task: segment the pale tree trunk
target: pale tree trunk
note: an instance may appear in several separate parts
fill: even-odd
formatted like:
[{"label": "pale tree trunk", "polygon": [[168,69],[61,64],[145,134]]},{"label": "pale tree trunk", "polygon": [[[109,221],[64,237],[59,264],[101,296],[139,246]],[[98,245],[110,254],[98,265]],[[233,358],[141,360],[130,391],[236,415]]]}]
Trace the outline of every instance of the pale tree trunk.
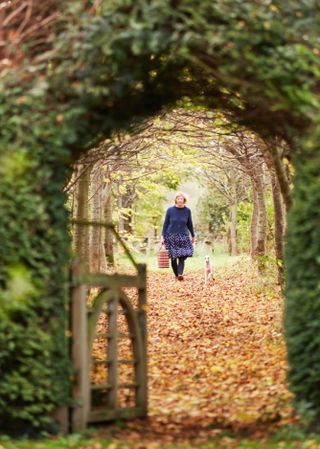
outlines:
[{"label": "pale tree trunk", "polygon": [[[124,219],[121,213],[118,220],[118,230],[120,233],[121,234],[124,230]],[[123,202],[122,195],[121,195],[118,190],[118,210],[121,210],[123,206]]]},{"label": "pale tree trunk", "polygon": [[[113,239],[113,233],[110,229],[106,229],[105,234],[105,245],[104,243],[107,263],[108,265],[113,266],[114,264],[114,260]],[[112,222],[112,195],[111,188],[105,202],[105,220],[106,222],[111,224]]]},{"label": "pale tree trunk", "polygon": [[[285,204],[283,199],[283,195],[281,195],[282,214],[283,219],[284,237],[285,240],[285,236],[287,228],[287,224],[288,212]],[[280,190],[281,192],[281,187]]]},{"label": "pale tree trunk", "polygon": [[121,195],[121,207],[126,209],[127,211],[125,215],[126,216],[122,216],[121,230],[125,232],[126,233],[131,234],[132,232],[132,218],[133,220],[132,209],[133,205],[136,194],[134,185],[133,185],[129,187],[127,187],[126,193]]},{"label": "pale tree trunk", "polygon": [[255,169],[255,175],[254,180],[256,188],[257,199],[258,207],[258,214],[257,235],[256,246],[254,252],[254,256],[258,262],[258,267],[261,272],[264,270],[264,263],[263,258],[266,252],[266,241],[267,221],[266,206],[265,202],[264,181],[264,171],[262,165]]},{"label": "pale tree trunk", "polygon": [[255,185],[252,181],[253,208],[251,219],[250,231],[251,245],[251,256],[253,259],[255,251],[255,250],[257,243],[257,234],[258,218],[259,212],[258,203],[258,199]]},{"label": "pale tree trunk", "polygon": [[231,206],[230,210],[231,220],[230,237],[231,251],[231,255],[235,257],[238,253],[237,248],[237,202],[235,201]]},{"label": "pale tree trunk", "polygon": [[[90,263],[90,271],[96,273],[107,273],[107,266],[104,242],[105,240],[105,227],[96,225],[91,228]],[[92,177],[91,187],[92,213],[92,220],[95,222],[105,222],[104,212],[105,213],[104,209],[105,197],[107,189],[104,180],[104,174],[101,168],[96,168]]]},{"label": "pale tree trunk", "polygon": [[279,154],[279,150],[276,144],[273,147],[269,146],[268,151],[272,158],[273,162],[274,169],[276,173],[283,200],[284,205],[287,213],[290,208],[292,203],[292,197],[290,187],[290,180],[288,174]]},{"label": "pale tree trunk", "polygon": [[[81,220],[88,221],[88,200],[90,177],[90,169],[82,165],[78,167],[76,174],[78,177],[76,191],[75,218],[77,220]],[[84,266],[87,271],[89,267],[89,230],[88,226],[79,224],[75,224],[74,229],[73,244],[75,252],[80,259]]]},{"label": "pale tree trunk", "polygon": [[226,232],[227,241],[228,253],[230,256],[232,252],[231,243],[231,231],[230,227],[227,228],[227,234]]},{"label": "pale tree trunk", "polygon": [[[284,203],[278,176],[275,166],[274,159],[271,154],[269,150],[264,153],[265,160],[270,174],[272,190],[273,201],[274,211],[274,244],[278,273],[278,283],[282,285],[284,278],[284,237],[285,225],[286,207],[288,207]],[[287,187],[289,190],[289,183],[287,183]]]},{"label": "pale tree trunk", "polygon": [[[76,219],[77,206],[78,198],[77,200],[78,191],[77,184],[75,180],[77,178],[78,174],[78,167],[76,166],[72,174],[70,182],[72,182],[73,183],[72,196],[71,204],[70,215],[72,219]],[[72,248],[74,252],[75,253],[76,253],[75,248],[75,233],[76,227],[74,223],[73,222],[71,226],[72,242]]]},{"label": "pale tree trunk", "polygon": [[283,215],[284,209],[282,202],[282,197],[279,184],[275,172],[271,172],[272,192],[273,196],[274,212],[274,237],[275,253],[277,262],[278,272],[278,283],[282,285],[284,278],[284,268],[283,264],[284,260],[284,219]]}]

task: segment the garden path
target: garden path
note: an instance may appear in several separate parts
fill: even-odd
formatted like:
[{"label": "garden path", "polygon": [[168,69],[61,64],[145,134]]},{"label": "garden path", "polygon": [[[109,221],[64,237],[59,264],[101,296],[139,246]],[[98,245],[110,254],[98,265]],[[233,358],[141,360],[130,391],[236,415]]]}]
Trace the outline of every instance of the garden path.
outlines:
[{"label": "garden path", "polygon": [[263,285],[250,265],[239,263],[226,268],[220,268],[215,275],[215,283],[205,287],[201,270],[187,273],[183,282],[176,281],[169,271],[150,273],[148,281],[149,377],[149,417],[147,421],[131,421],[120,431],[116,431],[116,438],[122,439],[170,442],[190,439],[205,440],[227,429],[232,432],[244,432],[255,435],[270,433],[285,425],[296,422],[291,403],[291,396],[286,384],[286,352],[282,329],[282,317],[283,301],[279,291],[274,287]]}]

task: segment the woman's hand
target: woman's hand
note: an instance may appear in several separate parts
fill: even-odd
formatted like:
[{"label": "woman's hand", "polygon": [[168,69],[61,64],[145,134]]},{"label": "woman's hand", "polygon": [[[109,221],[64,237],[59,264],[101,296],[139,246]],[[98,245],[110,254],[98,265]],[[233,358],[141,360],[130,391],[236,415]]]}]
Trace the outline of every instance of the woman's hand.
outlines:
[{"label": "woman's hand", "polygon": [[194,237],[192,237],[192,244],[196,243],[196,238]]}]

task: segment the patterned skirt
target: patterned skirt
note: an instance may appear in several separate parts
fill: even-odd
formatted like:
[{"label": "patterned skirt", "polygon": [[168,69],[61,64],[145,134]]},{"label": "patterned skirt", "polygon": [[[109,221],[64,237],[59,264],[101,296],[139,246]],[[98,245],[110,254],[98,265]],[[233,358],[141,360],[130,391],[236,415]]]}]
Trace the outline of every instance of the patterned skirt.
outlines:
[{"label": "patterned skirt", "polygon": [[192,243],[188,235],[184,234],[168,234],[164,236],[164,241],[165,247],[169,253],[169,257],[172,259],[179,257],[191,257],[194,251]]}]

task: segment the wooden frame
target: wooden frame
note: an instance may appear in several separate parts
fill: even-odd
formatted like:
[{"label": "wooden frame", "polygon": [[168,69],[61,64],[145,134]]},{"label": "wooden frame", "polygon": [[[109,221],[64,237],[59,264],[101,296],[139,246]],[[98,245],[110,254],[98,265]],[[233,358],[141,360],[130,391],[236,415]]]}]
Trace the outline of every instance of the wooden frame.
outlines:
[{"label": "wooden frame", "polygon": [[[137,271],[137,275],[126,275],[84,274],[79,263],[74,266],[72,276],[71,301],[71,325],[72,345],[71,354],[75,375],[73,390],[74,405],[69,412],[69,426],[63,425],[73,432],[85,429],[88,423],[94,423],[112,420],[147,416],[148,406],[147,375],[147,339],[146,316],[146,266],[142,264],[137,264],[121,239],[115,231],[116,236],[122,245]],[[90,385],[90,368],[95,362],[91,356],[92,346],[97,334],[96,329],[98,321],[104,305],[107,305],[108,315],[108,346],[107,359],[98,363],[105,362],[108,374],[106,384]],[[117,327],[117,317],[119,305],[125,313],[132,349],[132,358],[127,360],[118,360],[117,343],[121,336]],[[133,364],[134,368],[134,381],[130,384],[119,384],[118,367],[121,363]],[[121,388],[129,388],[135,390],[134,399],[135,405],[131,407],[118,407],[118,393]],[[94,408],[91,403],[92,390],[107,394],[107,403],[105,407]],[[138,307],[135,311],[123,289],[125,287],[135,287],[138,292]],[[88,287],[98,287],[100,291],[94,300],[88,312],[86,303],[87,291]]]}]

